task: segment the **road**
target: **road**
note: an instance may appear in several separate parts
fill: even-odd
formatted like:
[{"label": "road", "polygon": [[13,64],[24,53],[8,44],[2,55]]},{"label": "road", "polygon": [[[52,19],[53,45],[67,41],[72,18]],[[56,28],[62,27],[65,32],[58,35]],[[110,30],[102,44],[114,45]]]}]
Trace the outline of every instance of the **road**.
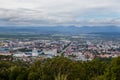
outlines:
[{"label": "road", "polygon": [[62,52],[60,54],[64,53],[69,47],[72,43],[71,41],[69,44],[68,42],[68,44],[64,50],[62,50]]}]

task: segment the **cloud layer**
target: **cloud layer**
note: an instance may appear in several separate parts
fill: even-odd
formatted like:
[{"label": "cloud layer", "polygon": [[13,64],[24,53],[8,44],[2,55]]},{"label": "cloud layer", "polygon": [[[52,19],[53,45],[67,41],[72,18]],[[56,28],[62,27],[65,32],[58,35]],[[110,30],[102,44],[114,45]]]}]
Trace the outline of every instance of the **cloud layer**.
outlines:
[{"label": "cloud layer", "polygon": [[120,0],[0,0],[0,26],[58,26],[62,25],[63,26],[72,26],[70,25],[79,26],[98,26],[115,25],[119,26],[120,24]]}]

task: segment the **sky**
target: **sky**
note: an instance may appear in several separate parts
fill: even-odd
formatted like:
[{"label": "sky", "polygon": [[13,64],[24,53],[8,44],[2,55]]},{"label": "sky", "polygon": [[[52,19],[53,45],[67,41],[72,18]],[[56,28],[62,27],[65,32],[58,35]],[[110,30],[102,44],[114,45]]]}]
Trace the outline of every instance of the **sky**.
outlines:
[{"label": "sky", "polygon": [[79,26],[110,26],[108,25],[120,26],[120,0],[0,0],[0,26]]}]

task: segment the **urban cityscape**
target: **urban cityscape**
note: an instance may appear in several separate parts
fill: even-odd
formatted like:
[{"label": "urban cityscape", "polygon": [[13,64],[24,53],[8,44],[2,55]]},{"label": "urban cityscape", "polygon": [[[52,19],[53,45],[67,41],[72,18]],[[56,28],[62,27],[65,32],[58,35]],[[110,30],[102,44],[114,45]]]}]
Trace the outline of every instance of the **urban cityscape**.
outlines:
[{"label": "urban cityscape", "polygon": [[0,0],[0,80],[120,80],[120,0]]},{"label": "urban cityscape", "polygon": [[[73,36],[69,36],[69,39],[67,39],[68,37],[65,38],[65,36],[62,37],[58,35],[56,36],[54,36],[54,39],[50,40],[48,36],[48,39],[32,39],[34,40],[28,39],[16,39],[8,40],[10,39],[0,40],[0,55],[9,55],[13,57],[13,61],[19,59],[24,61],[28,61],[28,62],[36,60],[34,59],[38,60],[48,58],[52,58],[56,56],[63,56],[73,60],[81,61],[85,61],[92,60],[97,57],[104,58],[112,58],[120,56],[120,40],[119,36],[117,39],[106,39],[107,37],[106,35],[106,38],[103,38],[98,35],[95,35],[97,36],[90,34],[92,35],[83,34],[85,35]],[[54,41],[55,37],[60,37],[60,39],[59,40],[55,40]]]},{"label": "urban cityscape", "polygon": [[[82,80],[103,80],[103,79],[107,80],[111,80],[114,78],[118,78],[115,80],[119,80],[119,75],[118,77],[112,76],[110,77],[109,75],[113,74],[114,70],[111,71],[113,72],[110,72],[113,67],[119,72],[119,69],[116,67],[119,65],[120,59],[120,37],[119,33],[112,33],[114,32],[108,33],[79,33],[79,34],[67,32],[65,34],[53,32],[51,32],[52,30],[46,34],[46,32],[40,33],[36,33],[36,29],[35,31],[31,32],[24,33],[26,32],[20,33],[22,32],[21,30],[16,33],[11,30],[5,31],[0,33],[0,66],[1,64],[0,71],[0,79],[3,80],[40,80],[38,79],[45,80],[77,80],[75,79]],[[37,30],[40,29],[42,28],[37,28]]]}]

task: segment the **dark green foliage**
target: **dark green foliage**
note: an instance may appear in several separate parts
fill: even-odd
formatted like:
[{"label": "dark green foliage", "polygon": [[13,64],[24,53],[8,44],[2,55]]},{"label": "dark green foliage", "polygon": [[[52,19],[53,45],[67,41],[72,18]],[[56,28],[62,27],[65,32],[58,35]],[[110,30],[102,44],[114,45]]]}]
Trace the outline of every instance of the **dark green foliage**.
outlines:
[{"label": "dark green foliage", "polygon": [[10,80],[21,80],[19,79],[24,80],[26,80],[23,78],[28,77],[24,75],[26,75],[26,71],[27,71],[25,67],[21,66],[14,66],[10,68],[10,72],[9,77]]},{"label": "dark green foliage", "polygon": [[0,60],[4,60],[8,61],[9,59],[9,62],[12,58],[12,56],[8,55],[10,56],[0,55]]},{"label": "dark green foliage", "polygon": [[112,59],[112,61],[109,67],[108,67],[106,72],[105,73],[104,78],[108,80],[120,80],[120,57]]},{"label": "dark green foliage", "polygon": [[5,61],[0,61],[0,80],[8,80],[9,78],[9,76],[8,76],[10,72],[10,69],[9,68],[14,65],[12,64],[14,63],[12,63],[8,61],[7,62]]},{"label": "dark green foliage", "polygon": [[39,74],[38,74],[35,72],[30,72],[28,76],[28,80],[39,80]]},{"label": "dark green foliage", "polygon": [[75,61],[68,59],[64,57],[56,57],[52,59],[47,59],[44,61],[37,61],[34,63],[30,64],[23,62],[20,61],[16,62],[4,61],[0,61],[0,80],[120,80],[120,57],[112,59],[95,59],[91,61],[84,62],[80,61]]}]

